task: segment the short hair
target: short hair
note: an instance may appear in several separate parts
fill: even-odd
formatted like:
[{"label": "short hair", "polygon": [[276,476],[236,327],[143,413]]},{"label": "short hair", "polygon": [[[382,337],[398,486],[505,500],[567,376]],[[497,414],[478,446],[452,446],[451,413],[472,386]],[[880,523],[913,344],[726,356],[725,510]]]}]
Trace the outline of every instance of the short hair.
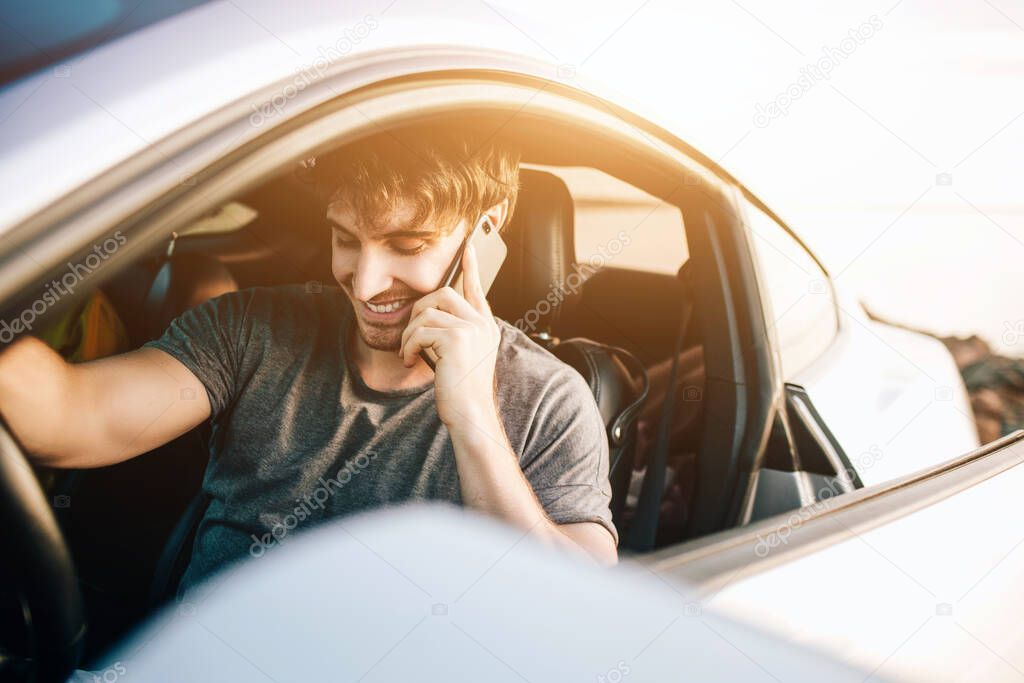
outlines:
[{"label": "short hair", "polygon": [[519,188],[519,153],[479,135],[432,127],[377,134],[357,141],[316,159],[308,174],[325,206],[341,200],[363,220],[375,224],[395,209],[402,200],[410,201],[415,209],[413,227],[429,221],[439,224],[442,234],[448,234],[461,219],[466,219],[470,228],[484,211],[505,199],[509,200],[509,219],[514,211]]}]

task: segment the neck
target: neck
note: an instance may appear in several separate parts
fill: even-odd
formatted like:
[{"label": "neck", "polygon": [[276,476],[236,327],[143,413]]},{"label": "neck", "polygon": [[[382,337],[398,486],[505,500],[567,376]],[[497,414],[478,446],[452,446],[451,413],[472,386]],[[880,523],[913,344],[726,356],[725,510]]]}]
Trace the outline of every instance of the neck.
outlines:
[{"label": "neck", "polygon": [[390,391],[423,386],[432,381],[434,373],[426,363],[418,356],[415,364],[411,367],[405,367],[397,352],[370,348],[357,331],[357,325],[354,320],[350,328],[346,347],[364,382],[369,387],[378,391]]}]

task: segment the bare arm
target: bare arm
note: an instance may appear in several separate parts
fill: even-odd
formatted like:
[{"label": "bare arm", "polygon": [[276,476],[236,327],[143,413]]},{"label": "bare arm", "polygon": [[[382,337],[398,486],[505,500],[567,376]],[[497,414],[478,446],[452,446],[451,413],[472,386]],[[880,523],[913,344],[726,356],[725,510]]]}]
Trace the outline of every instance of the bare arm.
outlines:
[{"label": "bare arm", "polygon": [[614,565],[619,561],[613,535],[598,522],[584,522],[559,524],[549,518],[521,469],[517,457],[508,441],[499,417],[494,414],[488,418],[469,420],[467,430],[454,429],[451,434],[459,475],[462,498],[466,506],[481,510],[526,530],[531,535],[547,544],[582,553],[602,565]]},{"label": "bare arm", "polygon": [[33,460],[42,465],[65,468],[99,467],[126,460],[155,448],[188,431],[211,415],[211,406],[204,386],[182,363],[158,349],[142,348],[119,355],[83,363],[69,364],[38,338],[23,337],[0,353],[0,412]]}]

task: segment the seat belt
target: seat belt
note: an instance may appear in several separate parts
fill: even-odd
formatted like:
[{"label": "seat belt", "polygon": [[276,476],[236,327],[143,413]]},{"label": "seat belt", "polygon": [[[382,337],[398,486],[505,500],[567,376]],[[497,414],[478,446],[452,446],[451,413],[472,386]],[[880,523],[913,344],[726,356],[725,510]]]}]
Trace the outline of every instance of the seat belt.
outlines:
[{"label": "seat belt", "polygon": [[674,413],[678,367],[688,325],[693,309],[689,283],[689,260],[678,269],[677,277],[682,284],[682,298],[681,319],[672,360],[667,389],[659,423],[655,449],[645,471],[636,511],[628,533],[627,545],[630,549],[644,553],[654,547],[665,485],[670,423]]}]

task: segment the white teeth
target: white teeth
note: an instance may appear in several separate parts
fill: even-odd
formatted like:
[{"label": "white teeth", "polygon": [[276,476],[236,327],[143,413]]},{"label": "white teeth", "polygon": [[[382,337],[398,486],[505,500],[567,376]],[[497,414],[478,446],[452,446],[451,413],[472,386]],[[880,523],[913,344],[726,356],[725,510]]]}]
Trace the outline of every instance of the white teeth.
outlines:
[{"label": "white teeth", "polygon": [[398,309],[404,305],[404,301],[398,301],[383,305],[377,305],[367,302],[366,303],[367,307],[372,311],[376,313],[388,313]]}]

